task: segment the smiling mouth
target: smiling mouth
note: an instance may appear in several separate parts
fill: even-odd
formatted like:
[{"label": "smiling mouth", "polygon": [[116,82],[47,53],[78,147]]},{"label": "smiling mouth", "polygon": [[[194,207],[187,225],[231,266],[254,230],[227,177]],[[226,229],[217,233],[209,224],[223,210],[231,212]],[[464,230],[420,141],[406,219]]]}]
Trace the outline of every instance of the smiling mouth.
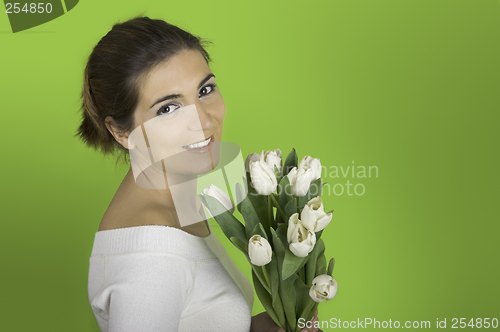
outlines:
[{"label": "smiling mouth", "polygon": [[200,149],[206,147],[213,139],[213,135],[207,139],[203,141],[196,143],[195,143],[188,145],[183,146],[183,148],[188,149]]}]

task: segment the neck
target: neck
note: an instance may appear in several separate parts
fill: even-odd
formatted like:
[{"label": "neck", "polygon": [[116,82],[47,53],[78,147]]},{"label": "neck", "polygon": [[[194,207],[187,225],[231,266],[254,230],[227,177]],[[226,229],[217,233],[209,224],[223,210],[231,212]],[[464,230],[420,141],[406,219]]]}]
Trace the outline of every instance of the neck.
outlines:
[{"label": "neck", "polygon": [[137,190],[141,198],[165,211],[179,228],[187,226],[204,220],[199,211],[203,208],[197,194],[197,175],[189,174],[166,173],[164,169],[151,167],[146,171],[142,173],[135,180],[132,169],[130,168],[125,178],[129,184]]}]

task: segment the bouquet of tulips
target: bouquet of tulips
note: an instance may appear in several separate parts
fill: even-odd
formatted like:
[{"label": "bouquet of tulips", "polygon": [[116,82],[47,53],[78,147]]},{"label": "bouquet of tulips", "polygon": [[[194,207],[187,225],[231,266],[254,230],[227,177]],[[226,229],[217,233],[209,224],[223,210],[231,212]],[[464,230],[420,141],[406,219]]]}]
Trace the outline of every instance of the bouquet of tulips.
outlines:
[{"label": "bouquet of tulips", "polygon": [[234,205],[229,196],[222,190],[212,185],[204,190],[200,198],[230,241],[246,256],[252,267],[252,277],[256,293],[267,312],[274,322],[288,332],[300,331],[299,322],[305,323],[311,320],[320,302],[333,299],[337,291],[337,283],[332,277],[334,262],[333,257],[327,264],[324,252],[326,247],[320,235],[332,219],[332,211],[325,213],[321,195],[322,184],[321,177],[321,164],[319,159],[306,156],[299,162],[295,149],[290,152],[282,166],[281,150],[277,149],[258,154],[254,153],[248,156],[245,163],[246,176],[243,180],[245,188],[239,183],[236,184],[237,207],[244,219],[244,225],[233,215]]}]

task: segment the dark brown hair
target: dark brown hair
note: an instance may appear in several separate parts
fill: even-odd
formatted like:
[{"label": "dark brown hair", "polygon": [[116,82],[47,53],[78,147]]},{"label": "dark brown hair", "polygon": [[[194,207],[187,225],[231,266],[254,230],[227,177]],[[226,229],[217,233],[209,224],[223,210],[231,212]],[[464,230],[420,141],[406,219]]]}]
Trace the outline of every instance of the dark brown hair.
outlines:
[{"label": "dark brown hair", "polygon": [[82,121],[75,135],[88,146],[100,151],[105,155],[116,155],[123,154],[124,162],[128,162],[128,150],[116,141],[105,125],[105,120],[108,116],[112,116],[116,128],[122,132],[130,132],[134,123],[134,111],[139,101],[139,78],[155,66],[184,50],[188,49],[199,50],[209,64],[210,58],[203,46],[209,42],[197,37],[178,27],[161,20],[142,16],[138,16],[125,22],[114,24],[112,28],[98,43],[90,54],[84,73],[84,81],[82,95],[83,102],[81,107]]}]

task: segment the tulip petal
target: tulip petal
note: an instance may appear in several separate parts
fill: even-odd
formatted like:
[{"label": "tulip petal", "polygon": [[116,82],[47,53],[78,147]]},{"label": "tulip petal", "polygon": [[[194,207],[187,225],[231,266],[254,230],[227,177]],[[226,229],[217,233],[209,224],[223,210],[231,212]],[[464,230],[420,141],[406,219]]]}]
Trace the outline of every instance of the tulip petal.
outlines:
[{"label": "tulip petal", "polygon": [[326,300],[332,300],[335,296],[337,292],[337,287],[338,289],[337,283],[335,279],[333,279],[332,285],[330,289],[329,295],[327,296]]},{"label": "tulip petal", "polygon": [[256,191],[260,195],[268,195],[275,191],[277,186],[277,181],[276,176],[273,169],[263,161],[259,160],[250,162],[250,172],[252,184]]},{"label": "tulip petal", "polygon": [[322,218],[317,221],[316,226],[315,232],[318,232],[324,229],[330,222],[332,218],[332,213],[327,213],[329,214],[325,214]]},{"label": "tulip petal", "polygon": [[256,234],[249,239],[248,248],[248,252],[251,263],[258,266],[262,266],[267,264],[271,261],[272,257],[272,250],[270,245],[268,241],[260,235]]},{"label": "tulip petal", "polygon": [[322,274],[313,279],[312,285],[309,292],[310,297],[316,302],[321,302],[325,300],[330,300],[334,298],[336,294],[337,290],[337,282],[330,276],[326,274]]},{"label": "tulip petal", "polygon": [[294,232],[297,227],[299,221],[298,217],[299,213],[295,213],[291,215],[289,219],[287,231],[287,239],[288,243],[290,243]]},{"label": "tulip petal", "polygon": [[318,297],[318,295],[313,287],[311,287],[309,291],[309,295],[313,301],[317,302],[318,303],[322,302],[325,300],[322,298]]},{"label": "tulip petal", "polygon": [[251,153],[253,154],[248,155],[245,161],[245,171],[248,172],[250,171],[250,163],[251,161],[255,161],[260,159],[260,155],[256,153]]}]

